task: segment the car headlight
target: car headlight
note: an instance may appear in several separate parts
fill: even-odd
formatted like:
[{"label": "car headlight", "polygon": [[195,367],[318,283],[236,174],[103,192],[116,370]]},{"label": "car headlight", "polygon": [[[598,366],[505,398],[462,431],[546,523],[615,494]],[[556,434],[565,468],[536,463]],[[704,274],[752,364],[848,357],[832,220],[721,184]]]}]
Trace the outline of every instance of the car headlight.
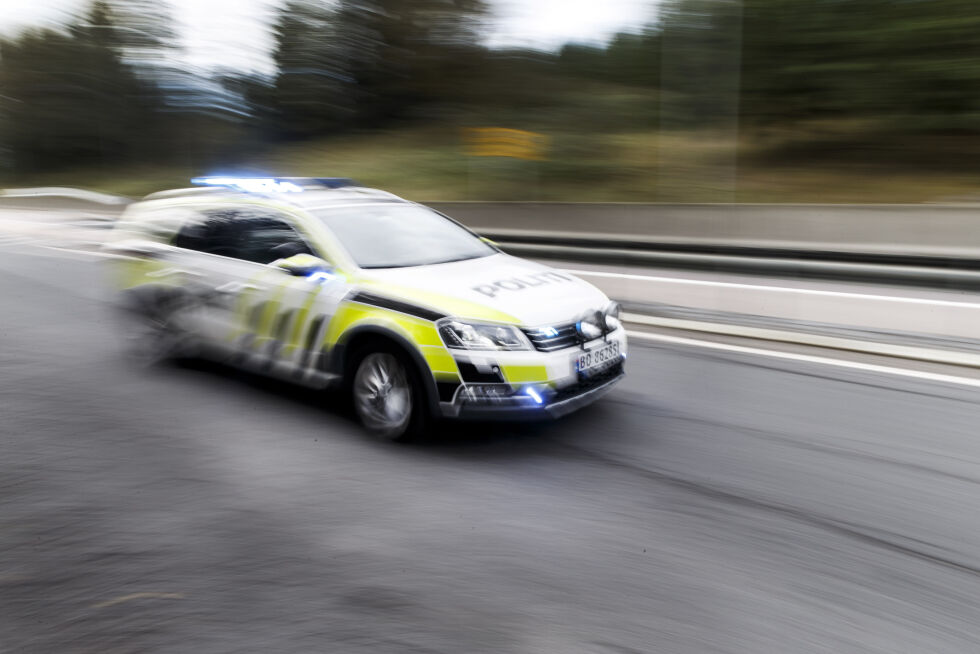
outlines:
[{"label": "car headlight", "polygon": [[466,322],[454,319],[445,319],[438,324],[438,329],[441,337],[447,347],[458,349],[485,350],[526,350],[531,349],[530,343],[516,327],[507,325],[497,325]]},{"label": "car headlight", "polygon": [[621,310],[620,304],[616,302],[611,302],[607,307],[605,311],[605,323],[607,331],[614,331],[621,326],[621,322],[619,318]]}]

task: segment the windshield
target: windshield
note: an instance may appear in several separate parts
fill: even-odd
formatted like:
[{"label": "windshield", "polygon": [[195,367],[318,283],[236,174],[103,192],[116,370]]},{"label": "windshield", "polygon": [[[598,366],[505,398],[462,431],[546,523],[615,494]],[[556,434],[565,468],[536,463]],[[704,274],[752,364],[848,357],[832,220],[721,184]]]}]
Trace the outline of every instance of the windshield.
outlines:
[{"label": "windshield", "polygon": [[319,209],[313,212],[337,237],[360,268],[387,268],[416,266],[449,262],[488,256],[497,253],[495,249],[465,229],[430,209],[418,205],[390,203]]}]

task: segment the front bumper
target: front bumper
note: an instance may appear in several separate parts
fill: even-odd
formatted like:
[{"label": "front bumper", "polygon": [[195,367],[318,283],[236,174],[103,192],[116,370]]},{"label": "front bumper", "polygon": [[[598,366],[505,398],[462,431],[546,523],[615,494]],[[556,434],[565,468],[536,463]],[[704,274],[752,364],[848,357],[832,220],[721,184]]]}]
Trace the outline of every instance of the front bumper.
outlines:
[{"label": "front bumper", "polygon": [[555,419],[573,412],[595,401],[604,395],[625,376],[625,368],[622,361],[611,368],[591,378],[581,380],[577,383],[557,390],[541,388],[534,389],[542,401],[538,402],[531,396],[519,392],[507,398],[496,400],[467,397],[465,393],[458,393],[453,403],[441,403],[442,412],[445,417],[478,420],[534,420]]}]

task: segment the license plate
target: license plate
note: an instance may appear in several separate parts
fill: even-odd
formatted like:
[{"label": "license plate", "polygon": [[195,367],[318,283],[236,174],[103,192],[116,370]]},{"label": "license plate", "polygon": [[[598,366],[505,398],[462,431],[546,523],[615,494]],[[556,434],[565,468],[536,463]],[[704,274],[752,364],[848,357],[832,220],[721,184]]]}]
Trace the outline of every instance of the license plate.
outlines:
[{"label": "license plate", "polygon": [[578,354],[574,362],[575,370],[580,373],[589,374],[603,370],[615,364],[619,359],[619,342],[611,342],[605,345],[583,353]]}]

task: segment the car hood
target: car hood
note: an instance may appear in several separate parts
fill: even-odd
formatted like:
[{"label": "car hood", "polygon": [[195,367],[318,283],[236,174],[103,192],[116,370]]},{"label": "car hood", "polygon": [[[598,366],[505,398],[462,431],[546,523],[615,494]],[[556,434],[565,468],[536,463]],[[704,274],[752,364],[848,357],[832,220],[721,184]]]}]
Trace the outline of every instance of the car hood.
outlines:
[{"label": "car hood", "polygon": [[608,298],[594,286],[568,273],[544,265],[503,254],[498,254],[476,259],[415,267],[363,270],[360,282],[364,289],[399,300],[419,304],[456,317],[516,323],[526,326],[538,326],[568,322],[587,311],[601,309],[609,302]]}]

